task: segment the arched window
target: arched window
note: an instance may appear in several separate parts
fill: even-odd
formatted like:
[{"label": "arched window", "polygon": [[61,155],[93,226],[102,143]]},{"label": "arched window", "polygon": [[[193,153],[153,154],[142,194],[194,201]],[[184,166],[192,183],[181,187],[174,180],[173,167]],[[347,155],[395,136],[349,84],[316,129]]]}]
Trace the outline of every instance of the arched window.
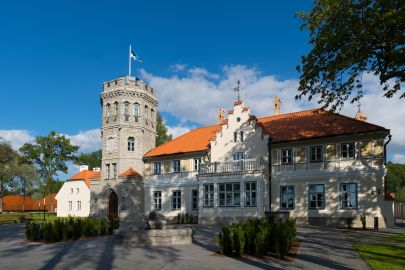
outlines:
[{"label": "arched window", "polygon": [[127,115],[125,116],[129,115],[129,107],[130,103],[126,101],[124,103],[124,115]]},{"label": "arched window", "polygon": [[149,106],[145,105],[145,109],[144,111],[145,113],[144,112],[145,117],[148,116],[148,107]]},{"label": "arched window", "polygon": [[114,105],[114,116],[117,116],[118,114],[118,102],[115,102]]},{"label": "arched window", "polygon": [[133,108],[133,114],[135,117],[139,117],[140,115],[140,104],[138,103],[134,103]]},{"label": "arched window", "polygon": [[129,137],[128,140],[128,151],[134,151],[135,147],[135,138],[133,137]]},{"label": "arched window", "polygon": [[151,116],[152,122],[154,119],[154,117],[155,113],[153,107],[151,110]]},{"label": "arched window", "polygon": [[108,102],[106,105],[106,117],[109,117],[110,115],[110,108],[111,110],[110,105]]}]

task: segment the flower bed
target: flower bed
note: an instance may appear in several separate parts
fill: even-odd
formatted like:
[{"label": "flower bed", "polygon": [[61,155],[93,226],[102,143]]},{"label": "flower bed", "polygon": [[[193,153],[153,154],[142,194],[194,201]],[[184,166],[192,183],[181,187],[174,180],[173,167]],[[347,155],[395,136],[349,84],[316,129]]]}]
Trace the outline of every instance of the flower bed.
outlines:
[{"label": "flower bed", "polygon": [[104,219],[83,218],[73,217],[66,218],[60,218],[50,221],[34,221],[26,223],[25,230],[26,240],[39,241],[43,240],[49,242],[55,242],[65,240],[75,240],[81,237],[91,237],[112,234],[115,229],[119,228],[119,220],[117,219],[110,220]]},{"label": "flower bed", "polygon": [[262,256],[270,252],[274,252],[278,258],[282,258],[286,256],[291,248],[296,238],[296,230],[295,221],[293,220],[270,222],[265,219],[256,219],[254,220],[249,220],[234,224],[223,226],[218,236],[215,237],[215,240],[221,253],[228,256],[241,256],[245,254],[256,256]]}]

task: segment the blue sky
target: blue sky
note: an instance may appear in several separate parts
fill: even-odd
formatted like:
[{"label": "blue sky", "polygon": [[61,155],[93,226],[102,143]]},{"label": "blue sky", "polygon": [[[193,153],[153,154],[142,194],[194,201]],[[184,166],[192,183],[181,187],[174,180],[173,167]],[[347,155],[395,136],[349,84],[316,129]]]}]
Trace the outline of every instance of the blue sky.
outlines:
[{"label": "blue sky", "polygon": [[[242,96],[257,115],[271,114],[273,105],[269,102],[275,94],[281,95],[284,112],[319,106],[313,103],[295,102],[294,97],[299,76],[296,69],[302,55],[309,51],[308,33],[299,29],[301,21],[293,15],[298,11],[311,9],[312,1],[175,1],[1,1],[0,6],[2,13],[0,20],[0,92],[0,136],[6,137],[17,145],[38,135],[44,135],[53,130],[70,135],[86,152],[99,147],[99,143],[92,143],[101,124],[101,111],[99,99],[102,82],[127,73],[128,47],[130,43],[143,60],[142,64],[133,64],[133,73],[156,88],[160,103],[159,108],[175,136],[194,127],[215,122],[215,112],[219,105],[229,109],[235,97],[231,89],[237,79],[241,79],[243,89]],[[364,110],[372,122],[386,125],[398,134],[405,134],[402,129],[396,129],[402,112],[394,113],[389,121],[376,112],[372,102],[380,104],[375,78],[369,78],[370,91],[369,106],[366,99]],[[396,152],[391,153],[390,158],[405,162],[405,146],[398,138]],[[177,98],[182,93],[187,93],[192,97],[197,93],[196,98],[190,100]],[[349,115],[354,114],[355,108],[350,105],[341,112]],[[381,109],[393,107],[391,103],[384,104]],[[205,119],[201,116],[208,111]]]}]

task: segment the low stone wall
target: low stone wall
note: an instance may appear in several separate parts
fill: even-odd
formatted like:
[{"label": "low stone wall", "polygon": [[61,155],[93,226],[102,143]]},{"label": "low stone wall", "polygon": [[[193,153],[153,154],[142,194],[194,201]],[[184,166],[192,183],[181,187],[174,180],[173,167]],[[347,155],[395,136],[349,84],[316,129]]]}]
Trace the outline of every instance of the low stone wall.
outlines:
[{"label": "low stone wall", "polygon": [[132,246],[167,246],[188,244],[192,244],[193,234],[193,228],[167,228],[162,230],[158,229],[146,230],[135,230],[128,234],[124,237],[124,241],[128,241]]}]

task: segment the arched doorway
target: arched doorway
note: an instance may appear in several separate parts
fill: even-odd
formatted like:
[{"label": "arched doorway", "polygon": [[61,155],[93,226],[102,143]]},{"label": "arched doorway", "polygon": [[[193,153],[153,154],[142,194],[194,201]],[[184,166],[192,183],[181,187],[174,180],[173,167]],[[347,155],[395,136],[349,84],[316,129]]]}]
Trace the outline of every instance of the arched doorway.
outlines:
[{"label": "arched doorway", "polygon": [[113,219],[118,217],[118,198],[117,194],[113,191],[111,191],[109,195],[108,204],[108,219]]}]

